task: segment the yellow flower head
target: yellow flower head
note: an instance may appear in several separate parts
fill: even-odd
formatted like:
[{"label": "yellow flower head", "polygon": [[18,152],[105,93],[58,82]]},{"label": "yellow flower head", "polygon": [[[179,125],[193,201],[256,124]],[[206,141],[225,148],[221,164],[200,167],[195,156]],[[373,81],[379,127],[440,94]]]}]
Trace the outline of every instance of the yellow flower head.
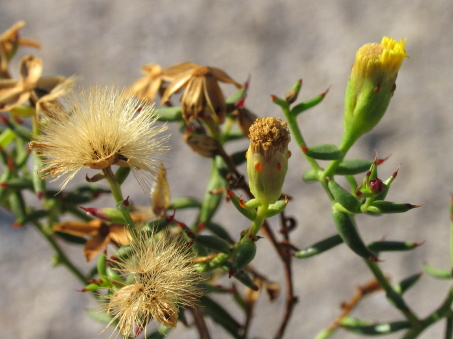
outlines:
[{"label": "yellow flower head", "polygon": [[55,181],[63,176],[62,190],[81,168],[104,169],[111,165],[130,167],[139,182],[147,193],[160,162],[158,157],[166,152],[168,148],[165,144],[169,136],[157,137],[161,133],[167,129],[165,125],[155,126],[156,117],[153,107],[145,105],[134,97],[124,98],[121,92],[113,88],[105,87],[93,87],[88,93],[83,91],[79,97],[72,95],[67,100],[69,106],[67,110],[62,106],[56,106],[51,118],[42,128],[43,134],[35,137],[35,141],[30,142],[30,149],[37,151],[38,155],[44,158],[44,166],[40,173],[42,178],[53,177]]},{"label": "yellow flower head", "polygon": [[395,76],[400,68],[405,57],[408,57],[404,48],[407,39],[401,39],[399,43],[395,39],[387,37],[383,37],[381,43],[370,43],[363,46],[356,52],[356,60],[353,69],[357,76],[370,77],[378,75],[387,76]]},{"label": "yellow flower head", "polygon": [[360,136],[374,128],[381,119],[385,113],[396,88],[396,77],[405,57],[408,57],[405,50],[405,44],[407,39],[402,39],[398,42],[392,38],[384,37],[381,43],[370,43],[363,46],[357,51],[355,62],[353,66],[346,91],[345,100],[345,133],[343,137],[343,145],[352,145]]},{"label": "yellow flower head", "polygon": [[117,328],[122,335],[127,336],[134,330],[146,330],[146,325],[153,319],[168,327],[177,327],[178,307],[185,306],[193,306],[201,292],[197,286],[202,280],[192,264],[195,255],[186,244],[181,236],[176,237],[164,232],[158,235],[141,232],[131,241],[131,255],[124,259],[120,259],[116,262],[117,270],[124,275],[134,274],[134,278],[132,284],[122,287],[112,295],[106,308],[108,313],[113,315],[113,321],[118,321]]}]

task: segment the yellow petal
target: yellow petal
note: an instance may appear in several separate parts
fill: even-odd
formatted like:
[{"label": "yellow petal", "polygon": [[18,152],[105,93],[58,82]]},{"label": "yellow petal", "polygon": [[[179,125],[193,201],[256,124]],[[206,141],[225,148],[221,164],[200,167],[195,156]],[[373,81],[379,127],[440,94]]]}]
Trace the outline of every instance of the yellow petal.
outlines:
[{"label": "yellow petal", "polygon": [[225,117],[225,113],[226,109],[225,104],[225,100],[223,94],[217,81],[213,75],[209,74],[204,78],[204,92],[207,104],[211,110],[216,116],[219,124],[223,124]]}]

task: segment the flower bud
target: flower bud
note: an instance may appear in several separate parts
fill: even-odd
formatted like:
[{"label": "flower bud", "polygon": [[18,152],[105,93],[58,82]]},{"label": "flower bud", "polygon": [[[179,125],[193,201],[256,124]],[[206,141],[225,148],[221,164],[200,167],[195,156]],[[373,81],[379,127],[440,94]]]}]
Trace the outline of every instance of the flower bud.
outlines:
[{"label": "flower bud", "polygon": [[249,131],[250,145],[246,154],[247,160],[247,171],[249,178],[249,182],[250,190],[257,200],[263,204],[269,205],[279,199],[288,167],[288,159],[291,154],[287,147],[290,140],[290,135],[287,127],[287,123],[275,118],[262,118],[256,120],[251,127]]},{"label": "flower bud", "polygon": [[346,91],[345,100],[345,115],[344,119],[345,127],[345,136],[351,144],[363,134],[372,130],[381,119],[385,113],[396,87],[395,83],[398,72],[402,64],[404,57],[408,57],[404,48],[407,39],[402,39],[398,42],[392,38],[384,37],[380,43],[370,43],[363,46],[357,51],[355,62],[352,69]]}]

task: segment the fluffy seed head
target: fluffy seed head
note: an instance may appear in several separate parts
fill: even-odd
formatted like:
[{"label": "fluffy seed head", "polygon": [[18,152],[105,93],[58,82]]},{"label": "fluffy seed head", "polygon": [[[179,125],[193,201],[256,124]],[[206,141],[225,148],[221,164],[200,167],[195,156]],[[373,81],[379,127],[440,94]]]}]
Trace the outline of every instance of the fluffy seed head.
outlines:
[{"label": "fluffy seed head", "polygon": [[67,99],[68,105],[67,111],[63,106],[55,108],[58,112],[53,112],[52,117],[42,128],[43,135],[35,136],[35,141],[30,142],[30,149],[37,151],[38,155],[44,158],[44,167],[40,172],[41,178],[54,177],[54,181],[64,176],[62,190],[82,167],[89,167],[95,169],[103,169],[113,164],[123,166],[130,167],[142,187],[149,193],[149,188],[160,161],[158,157],[166,152],[168,148],[165,144],[169,136],[157,138],[158,134],[166,130],[167,126],[155,126],[156,116],[153,107],[145,105],[133,97],[124,97],[122,93],[113,87],[93,87],[87,92],[83,90],[79,96],[72,95]]},{"label": "fluffy seed head", "polygon": [[141,232],[131,242],[131,256],[125,259],[117,259],[117,269],[124,275],[134,274],[133,283],[116,291],[110,299],[107,312],[113,315],[113,319],[118,321],[117,328],[122,335],[127,336],[136,329],[143,330],[152,318],[168,327],[176,327],[179,306],[193,306],[201,292],[197,284],[202,280],[192,264],[195,255],[180,236],[175,237],[166,232],[158,235]]}]

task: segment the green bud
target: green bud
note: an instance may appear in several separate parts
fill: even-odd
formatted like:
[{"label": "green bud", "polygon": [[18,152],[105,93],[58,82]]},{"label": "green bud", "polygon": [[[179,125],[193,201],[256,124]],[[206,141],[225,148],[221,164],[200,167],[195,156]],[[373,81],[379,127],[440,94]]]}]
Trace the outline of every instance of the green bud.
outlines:
[{"label": "green bud", "polygon": [[278,200],[281,195],[282,188],[288,167],[288,159],[291,153],[288,149],[288,144],[290,140],[290,136],[287,127],[287,123],[275,118],[262,118],[255,120],[250,129],[250,145],[247,154],[247,171],[249,178],[249,183],[250,189],[255,198],[264,205],[268,205],[273,203]]},{"label": "green bud", "polygon": [[357,51],[355,62],[352,69],[346,91],[345,100],[345,112],[344,123],[345,133],[343,137],[343,143],[351,145],[363,134],[372,130],[382,118],[385,113],[396,88],[395,82],[404,57],[407,57],[404,47],[406,40],[402,40],[399,42],[392,38],[384,37],[380,43],[370,43],[363,46]]}]

